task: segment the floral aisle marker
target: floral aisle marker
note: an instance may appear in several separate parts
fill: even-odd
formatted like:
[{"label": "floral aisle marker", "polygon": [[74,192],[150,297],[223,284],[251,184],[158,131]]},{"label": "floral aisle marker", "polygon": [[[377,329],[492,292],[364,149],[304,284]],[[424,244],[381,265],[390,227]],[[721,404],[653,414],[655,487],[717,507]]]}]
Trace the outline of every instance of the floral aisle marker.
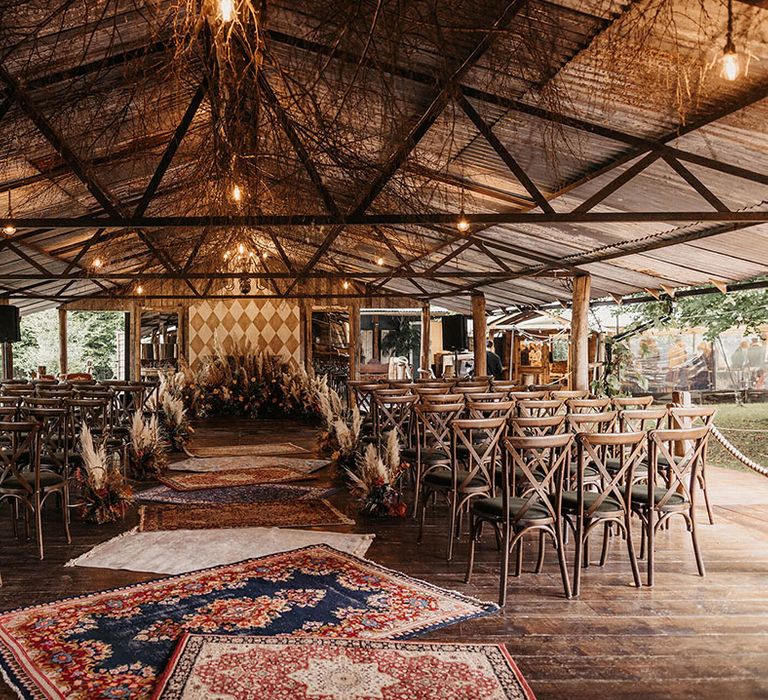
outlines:
[{"label": "floral aisle marker", "polygon": [[147,421],[140,411],[135,411],[130,429],[129,460],[130,475],[140,481],[155,479],[165,471],[168,462],[167,447],[162,435],[157,414],[152,415]]},{"label": "floral aisle marker", "polygon": [[189,422],[183,400],[176,397],[162,385],[160,392],[160,398],[158,415],[160,419],[162,432],[174,452],[182,452],[191,435],[194,431]]},{"label": "floral aisle marker", "polygon": [[354,468],[362,449],[362,417],[357,407],[353,407],[350,412],[346,410],[338,393],[333,389],[329,387],[325,378],[317,386],[317,403],[322,422],[322,428],[318,443],[318,451],[322,454],[328,455],[340,472],[345,473]]},{"label": "floral aisle marker", "polygon": [[[80,486],[82,501],[78,507],[78,512],[84,520],[99,524],[115,521],[123,517],[132,499],[132,491],[115,460],[109,459],[104,445],[95,446],[91,431],[87,424],[83,423],[80,436],[80,451],[83,465],[76,473],[76,478]],[[112,458],[118,458],[115,453]]]},{"label": "floral aisle marker", "polygon": [[404,470],[400,455],[400,448],[396,431],[388,431],[385,454],[382,458],[374,444],[369,444],[365,452],[358,461],[357,471],[349,470],[348,474],[352,484],[352,492],[361,500],[361,513],[376,516],[405,517],[407,509],[397,484]]}]

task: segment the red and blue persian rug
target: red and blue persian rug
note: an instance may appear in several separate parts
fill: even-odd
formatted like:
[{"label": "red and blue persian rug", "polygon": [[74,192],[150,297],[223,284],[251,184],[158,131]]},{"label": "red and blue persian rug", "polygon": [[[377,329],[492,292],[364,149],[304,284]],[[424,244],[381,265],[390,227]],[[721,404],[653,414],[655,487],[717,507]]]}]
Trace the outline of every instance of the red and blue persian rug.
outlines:
[{"label": "red and blue persian rug", "polygon": [[285,484],[262,484],[230,487],[222,487],[189,491],[178,491],[162,485],[149,488],[136,494],[137,498],[143,502],[158,502],[184,505],[191,504],[216,503],[221,504],[275,502],[292,503],[299,500],[322,499],[339,490],[335,488],[323,488]]},{"label": "red and blue persian rug", "polygon": [[319,545],[121,588],[12,611],[0,615],[0,670],[19,696],[26,699],[53,698],[147,698],[183,632],[270,636],[279,635],[401,639],[494,612],[498,607],[432,585],[328,547]]},{"label": "red and blue persian rug", "polygon": [[492,700],[533,700],[533,693],[503,645],[401,642],[353,639],[301,638],[185,634],[155,688],[152,700],[206,700],[210,698],[226,698],[230,700],[306,700],[321,698],[325,700]]}]

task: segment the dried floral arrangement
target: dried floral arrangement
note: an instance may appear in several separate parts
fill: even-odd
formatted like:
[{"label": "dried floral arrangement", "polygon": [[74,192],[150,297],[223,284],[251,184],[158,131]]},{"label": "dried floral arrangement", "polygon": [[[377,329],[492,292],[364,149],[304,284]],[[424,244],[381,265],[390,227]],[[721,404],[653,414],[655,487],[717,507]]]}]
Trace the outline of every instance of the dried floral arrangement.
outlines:
[{"label": "dried floral arrangement", "polygon": [[362,418],[358,408],[354,407],[350,410],[346,409],[338,393],[328,385],[324,377],[318,384],[316,396],[318,409],[322,422],[321,432],[318,438],[318,451],[322,454],[329,456],[342,474],[346,474],[350,470],[354,468],[362,449]]},{"label": "dried floral arrangement", "polygon": [[172,385],[178,393],[189,415],[197,417],[228,415],[251,417],[270,416],[318,417],[318,393],[322,391],[323,381],[311,375],[293,359],[255,349],[248,341],[243,340],[227,351],[218,343],[213,354],[204,358],[199,367],[193,368],[186,364],[174,378]]},{"label": "dried floral arrangement", "polygon": [[181,452],[194,432],[187,415],[183,400],[172,393],[165,385],[161,383],[158,405],[158,416],[162,433],[172,451]]},{"label": "dried floral arrangement", "polygon": [[104,444],[96,445],[90,429],[87,424],[83,423],[80,434],[80,455],[82,459],[82,466],[75,471],[75,478],[79,488],[81,500],[78,506],[78,513],[84,520],[98,524],[117,521],[123,517],[133,498],[132,490],[121,471],[117,452],[109,458]]},{"label": "dried floral arrangement", "polygon": [[363,454],[359,456],[355,470],[348,470],[348,476],[352,485],[352,493],[361,501],[361,513],[378,517],[404,517],[408,509],[402,498],[399,482],[404,470],[400,455],[400,448],[396,431],[388,431],[384,454],[381,455],[374,444],[369,444]]},{"label": "dried floral arrangement", "polygon": [[168,462],[167,444],[161,430],[158,415],[154,414],[147,419],[140,411],[136,411],[133,416],[132,424],[130,428],[130,441],[128,447],[129,472],[132,478],[141,481],[156,479],[166,469]]}]

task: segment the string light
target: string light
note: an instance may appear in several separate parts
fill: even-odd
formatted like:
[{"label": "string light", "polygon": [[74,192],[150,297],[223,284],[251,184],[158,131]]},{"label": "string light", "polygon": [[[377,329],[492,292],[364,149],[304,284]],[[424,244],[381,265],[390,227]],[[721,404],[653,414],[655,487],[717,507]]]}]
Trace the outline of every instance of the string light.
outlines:
[{"label": "string light", "polygon": [[242,191],[239,185],[235,184],[232,189],[232,199],[237,203],[241,202],[242,198]]},{"label": "string light", "polygon": [[728,13],[726,43],[720,61],[721,67],[720,74],[723,79],[733,82],[739,78],[742,72],[742,62],[741,57],[737,52],[732,38],[733,32],[733,17],[732,0],[728,0]]},{"label": "string light", "polygon": [[12,221],[13,215],[12,211],[11,196],[11,192],[9,188],[8,193],[8,221],[4,224],[3,229],[3,233],[7,236],[13,236],[17,230]]},{"label": "string light", "polygon": [[221,18],[223,22],[227,23],[233,20],[235,12],[234,4],[234,0],[219,0],[219,10]]},{"label": "string light", "polygon": [[139,295],[143,295],[144,291],[144,289],[142,285],[140,283],[136,288],[136,294]]},{"label": "string light", "polygon": [[344,280],[342,284],[343,289],[346,290],[349,288],[349,282],[346,280]]},{"label": "string light", "polygon": [[384,266],[384,258],[380,256],[375,263],[379,266]]},{"label": "string light", "polygon": [[102,268],[103,264],[103,260],[99,257],[97,257],[93,260],[92,265],[94,269],[98,269]]},{"label": "string light", "polygon": [[238,246],[238,253],[239,255],[243,255],[245,252],[245,247],[243,243],[239,243]]}]

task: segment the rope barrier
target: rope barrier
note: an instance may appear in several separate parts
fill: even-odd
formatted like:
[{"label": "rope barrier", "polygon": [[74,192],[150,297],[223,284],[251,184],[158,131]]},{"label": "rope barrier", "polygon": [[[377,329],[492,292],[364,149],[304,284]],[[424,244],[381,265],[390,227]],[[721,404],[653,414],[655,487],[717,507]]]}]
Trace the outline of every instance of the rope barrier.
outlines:
[{"label": "rope barrier", "polygon": [[739,461],[754,471],[764,476],[768,477],[768,469],[754,461],[745,455],[728,440],[720,431],[717,427],[712,426],[711,430],[712,434],[723,447],[728,452]]}]

